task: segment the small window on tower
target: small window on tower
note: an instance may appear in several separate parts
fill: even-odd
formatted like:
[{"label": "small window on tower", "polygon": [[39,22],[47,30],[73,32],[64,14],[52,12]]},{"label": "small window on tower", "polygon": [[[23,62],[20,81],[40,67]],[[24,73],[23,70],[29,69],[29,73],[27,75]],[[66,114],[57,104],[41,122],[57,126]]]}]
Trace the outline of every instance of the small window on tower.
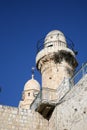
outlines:
[{"label": "small window on tower", "polygon": [[30,93],[28,93],[28,96],[30,96]]},{"label": "small window on tower", "polygon": [[53,37],[54,36],[49,37],[52,39]]},{"label": "small window on tower", "polygon": [[52,45],[48,45],[47,47],[52,47],[54,45],[50,44]]}]

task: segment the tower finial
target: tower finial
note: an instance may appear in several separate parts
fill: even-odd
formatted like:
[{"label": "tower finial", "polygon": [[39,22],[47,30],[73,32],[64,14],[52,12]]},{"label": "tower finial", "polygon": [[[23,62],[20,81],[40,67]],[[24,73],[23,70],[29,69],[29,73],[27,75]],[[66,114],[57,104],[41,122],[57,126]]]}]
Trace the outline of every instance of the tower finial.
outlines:
[{"label": "tower finial", "polygon": [[32,67],[32,79],[34,79],[34,73],[35,67]]}]

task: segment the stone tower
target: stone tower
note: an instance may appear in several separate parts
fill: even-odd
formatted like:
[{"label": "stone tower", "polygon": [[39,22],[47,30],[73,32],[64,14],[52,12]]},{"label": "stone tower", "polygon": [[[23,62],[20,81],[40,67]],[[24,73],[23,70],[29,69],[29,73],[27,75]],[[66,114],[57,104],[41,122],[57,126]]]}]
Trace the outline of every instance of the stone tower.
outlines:
[{"label": "stone tower", "polygon": [[34,78],[34,73],[32,73],[32,78],[26,82],[24,86],[24,90],[22,94],[22,99],[19,104],[19,108],[28,109],[29,109],[31,104],[39,92],[40,90],[40,85]]},{"label": "stone tower", "polygon": [[[34,101],[30,108],[35,110],[39,112],[42,116],[48,120],[49,120],[56,105],[63,97],[67,92],[69,89],[69,79],[74,75],[74,71],[77,65],[77,62],[75,57],[75,53],[72,48],[71,50],[68,46],[68,44],[64,35],[61,31],[57,30],[56,30],[49,32],[46,36],[43,43],[44,45],[44,47],[38,53],[36,57],[36,61],[37,69],[41,72],[42,76],[42,89],[35,100]],[[73,83],[74,83],[73,79],[72,82]],[[66,87],[65,85],[66,83]],[[41,45],[40,46],[41,48]]]},{"label": "stone tower", "polygon": [[44,45],[43,49],[39,51],[36,57],[36,64],[39,71],[41,72],[42,76],[42,88],[47,88],[54,89],[58,88],[58,87],[65,77],[66,78],[71,78],[73,76],[75,68],[76,68],[77,64],[77,62],[75,58],[75,54],[73,50],[68,48],[68,44],[64,35],[61,31],[57,30],[55,30],[50,32],[46,35],[46,36],[44,40]]}]

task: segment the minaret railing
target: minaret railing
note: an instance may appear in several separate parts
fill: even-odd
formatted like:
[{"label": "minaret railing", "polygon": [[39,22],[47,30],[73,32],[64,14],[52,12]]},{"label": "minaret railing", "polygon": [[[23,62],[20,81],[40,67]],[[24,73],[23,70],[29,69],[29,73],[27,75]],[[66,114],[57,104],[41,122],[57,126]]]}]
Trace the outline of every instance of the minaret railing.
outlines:
[{"label": "minaret railing", "polygon": [[70,87],[73,88],[71,87],[75,86],[76,82],[77,84],[79,80],[86,74],[87,74],[87,62],[83,64],[82,64],[81,68],[78,70],[70,80],[69,83],[70,81]]},{"label": "minaret railing", "polygon": [[66,95],[75,85],[76,84],[77,84],[80,79],[84,76],[85,76],[86,73],[87,75],[87,61],[86,63],[82,65],[82,66],[75,74],[72,78],[64,78],[64,79],[60,85],[59,85],[57,89],[43,88],[38,94],[35,99],[32,103],[30,107],[30,108],[35,110],[43,103],[48,104],[46,103],[50,104],[54,104],[53,105],[58,103],[60,102],[61,104],[61,99],[63,99]]},{"label": "minaret railing", "polygon": [[30,107],[32,109],[36,110],[40,104],[44,103],[45,104],[49,103],[50,104],[55,104],[57,99],[57,90],[56,89],[44,88],[38,93],[38,94],[35,99],[32,103]]},{"label": "minaret railing", "polygon": [[[44,49],[44,48],[46,44],[50,43],[51,41],[49,43],[47,40],[47,43],[44,36],[42,39],[41,37],[41,39],[37,41],[37,53],[43,49]],[[73,41],[69,38],[66,36],[66,41],[65,45],[67,42],[67,47],[71,49],[71,50],[75,52],[74,45]],[[55,42],[60,43],[58,44],[63,43],[65,43],[61,40],[58,39],[55,41],[52,40],[52,43]],[[62,35],[63,34],[58,34],[58,36]],[[53,34],[53,36],[55,35],[57,34]],[[45,42],[45,45],[44,44]]]}]

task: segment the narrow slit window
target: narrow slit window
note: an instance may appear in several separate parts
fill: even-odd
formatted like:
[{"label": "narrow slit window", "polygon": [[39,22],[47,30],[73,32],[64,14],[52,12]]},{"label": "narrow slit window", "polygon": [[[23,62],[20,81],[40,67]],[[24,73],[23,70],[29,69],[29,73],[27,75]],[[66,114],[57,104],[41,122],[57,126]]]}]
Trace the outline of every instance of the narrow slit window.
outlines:
[{"label": "narrow slit window", "polygon": [[30,93],[28,93],[28,96],[30,96]]}]

